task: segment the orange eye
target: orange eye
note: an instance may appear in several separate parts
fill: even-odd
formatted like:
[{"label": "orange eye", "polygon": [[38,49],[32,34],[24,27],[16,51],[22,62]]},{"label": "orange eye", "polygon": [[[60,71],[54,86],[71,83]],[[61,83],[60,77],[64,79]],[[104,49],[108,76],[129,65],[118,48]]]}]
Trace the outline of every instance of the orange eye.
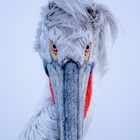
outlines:
[{"label": "orange eye", "polygon": [[49,44],[50,46],[51,53],[54,59],[57,59],[58,55],[57,57],[57,47],[53,42],[51,39]]},{"label": "orange eye", "polygon": [[84,59],[87,60],[88,60],[92,46],[92,42],[88,42],[90,43],[86,46],[84,54]]},{"label": "orange eye", "polygon": [[57,48],[55,44],[53,44],[52,47],[53,51],[57,51]]},{"label": "orange eye", "polygon": [[85,51],[85,52],[89,52],[90,50],[90,45],[87,45]]}]

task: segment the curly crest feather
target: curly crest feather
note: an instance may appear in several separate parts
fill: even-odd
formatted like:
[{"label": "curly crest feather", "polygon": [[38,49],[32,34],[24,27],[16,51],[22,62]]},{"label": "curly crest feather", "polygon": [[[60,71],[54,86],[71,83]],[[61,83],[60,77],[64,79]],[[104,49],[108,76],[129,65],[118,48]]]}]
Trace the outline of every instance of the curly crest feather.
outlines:
[{"label": "curly crest feather", "polygon": [[[86,1],[88,2],[81,0],[50,0],[47,6],[42,8],[41,17],[42,15],[42,20],[39,26],[36,39],[36,49],[39,53],[43,61],[45,60],[46,61],[50,62],[51,60],[49,50],[49,42],[48,44],[49,39],[52,39],[57,40],[61,44],[65,41],[63,40],[68,40],[68,38],[78,38],[80,42],[80,37],[85,36],[86,32],[86,31],[90,31],[93,35],[92,39],[94,43],[95,48],[90,57],[89,62],[93,62],[93,60],[96,64],[98,61],[98,67],[100,67],[101,76],[104,72],[106,60],[106,51],[105,44],[106,28],[109,26],[113,42],[115,40],[117,33],[117,25],[116,21],[114,17],[109,10],[105,6],[97,4],[92,0]],[[82,39],[81,39],[83,43],[84,44],[88,43]]]}]

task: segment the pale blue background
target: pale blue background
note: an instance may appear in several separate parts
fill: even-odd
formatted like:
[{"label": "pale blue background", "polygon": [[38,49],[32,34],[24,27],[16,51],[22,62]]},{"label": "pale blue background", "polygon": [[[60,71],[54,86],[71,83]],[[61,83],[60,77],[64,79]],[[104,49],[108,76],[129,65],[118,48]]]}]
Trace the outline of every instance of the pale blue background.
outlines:
[{"label": "pale blue background", "polygon": [[[40,7],[46,4],[46,0],[2,0],[0,2],[0,75],[0,140],[14,140],[22,129],[24,125],[29,119],[33,113],[38,103],[46,82],[46,78],[41,61],[37,53],[34,52],[33,47],[33,42],[35,38],[35,33],[39,17]],[[110,57],[110,68],[108,72],[105,76],[99,93],[96,97],[93,121],[92,125],[87,136],[87,140],[140,140],[140,0],[101,0],[98,2],[104,3],[111,8],[113,12],[117,17],[120,23],[120,27],[121,29],[118,41],[117,41]]]}]

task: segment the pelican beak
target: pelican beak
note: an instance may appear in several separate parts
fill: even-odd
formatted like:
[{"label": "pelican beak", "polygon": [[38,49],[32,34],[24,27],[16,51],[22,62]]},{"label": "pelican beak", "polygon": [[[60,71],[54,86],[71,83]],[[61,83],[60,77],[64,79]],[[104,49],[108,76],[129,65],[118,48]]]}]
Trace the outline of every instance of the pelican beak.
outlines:
[{"label": "pelican beak", "polygon": [[66,63],[63,69],[64,70],[63,85],[63,111],[64,119],[62,123],[63,127],[62,134],[62,136],[64,140],[68,140],[72,139],[77,138],[77,140],[80,138],[79,134],[82,134],[82,130],[83,118],[83,112],[82,108],[80,108],[82,104],[81,103],[80,95],[79,88],[80,90],[79,83],[79,71],[78,67],[75,63],[71,62],[67,63]]},{"label": "pelican beak", "polygon": [[78,66],[78,64],[72,61],[70,61],[61,66],[57,63],[56,62],[52,64],[47,64],[47,69],[49,77],[51,82],[54,95],[54,100],[56,107],[58,118],[58,127],[60,138],[60,140],[82,140],[83,138],[83,132],[84,114],[84,110],[85,96],[89,77],[91,70],[91,66],[87,65],[86,64],[81,67]]}]

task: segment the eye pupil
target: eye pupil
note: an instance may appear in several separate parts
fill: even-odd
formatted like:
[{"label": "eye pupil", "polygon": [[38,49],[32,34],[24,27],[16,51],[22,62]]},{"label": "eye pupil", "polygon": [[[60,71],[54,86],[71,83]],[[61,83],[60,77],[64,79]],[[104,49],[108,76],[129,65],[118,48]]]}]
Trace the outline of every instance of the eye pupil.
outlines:
[{"label": "eye pupil", "polygon": [[54,43],[52,46],[52,49],[56,51],[57,49],[56,45]]},{"label": "eye pupil", "polygon": [[86,47],[86,51],[88,51],[90,47],[88,44]]}]

